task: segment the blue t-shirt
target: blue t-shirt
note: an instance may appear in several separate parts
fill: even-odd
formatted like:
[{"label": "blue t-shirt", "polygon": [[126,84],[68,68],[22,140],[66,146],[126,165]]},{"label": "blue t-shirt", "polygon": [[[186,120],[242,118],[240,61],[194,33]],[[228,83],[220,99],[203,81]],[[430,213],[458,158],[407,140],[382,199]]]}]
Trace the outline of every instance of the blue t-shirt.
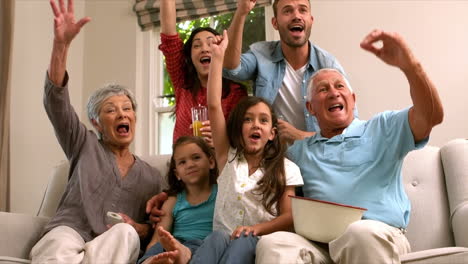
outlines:
[{"label": "blue t-shirt", "polygon": [[205,201],[199,204],[194,206],[188,203],[185,190],[177,195],[177,200],[172,212],[173,218],[173,236],[180,241],[184,241],[198,239],[203,240],[206,236],[212,232],[214,208],[217,194],[217,184],[213,184],[209,198]]},{"label": "blue t-shirt", "polygon": [[342,134],[333,137],[329,139],[321,136],[318,132],[315,136],[294,143],[289,149],[290,158],[300,167],[304,180],[303,192],[306,197],[367,208],[363,218],[377,220],[396,227],[406,228],[409,221],[410,203],[403,186],[401,172],[403,161],[407,153],[415,149],[421,148],[427,143],[428,139],[415,143],[408,119],[409,108],[401,111],[390,111],[384,112],[367,121],[355,119]]}]

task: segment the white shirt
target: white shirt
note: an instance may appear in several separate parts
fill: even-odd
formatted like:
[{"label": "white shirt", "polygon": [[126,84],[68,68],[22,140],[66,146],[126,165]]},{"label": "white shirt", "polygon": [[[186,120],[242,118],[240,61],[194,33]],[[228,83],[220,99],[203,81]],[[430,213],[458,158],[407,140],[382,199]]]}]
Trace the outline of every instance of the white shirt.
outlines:
[{"label": "white shirt", "polygon": [[[237,150],[230,148],[228,156],[228,161],[218,178],[218,193],[215,205],[215,209],[213,223],[213,230],[218,230],[226,232],[230,234],[239,226],[249,226],[268,221],[273,220],[276,216],[270,214],[266,211],[261,202],[262,195],[252,191],[257,188],[257,183],[263,176],[263,170],[259,169],[249,176],[248,164],[243,155],[232,160]],[[291,161],[285,158],[286,186],[303,186],[303,181],[302,176],[297,165]],[[275,213],[275,204],[272,209]]]},{"label": "white shirt", "polygon": [[291,65],[286,61],[285,75],[283,80],[282,85],[274,102],[273,106],[275,113],[279,115],[280,118],[288,122],[296,128],[305,131],[306,129],[305,118],[303,108],[304,110],[304,101],[302,95],[301,87],[304,73],[306,69],[307,64],[297,70],[297,71],[293,69]]}]

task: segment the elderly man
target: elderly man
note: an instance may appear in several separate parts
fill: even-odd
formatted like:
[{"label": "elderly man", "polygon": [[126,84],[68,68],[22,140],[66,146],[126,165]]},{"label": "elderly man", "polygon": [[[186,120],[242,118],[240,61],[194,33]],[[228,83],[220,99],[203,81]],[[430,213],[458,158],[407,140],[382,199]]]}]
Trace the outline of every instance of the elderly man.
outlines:
[{"label": "elderly man", "polygon": [[[314,136],[294,143],[290,149],[291,158],[299,165],[304,179],[304,195],[308,197],[367,208],[362,220],[355,222],[348,227],[344,234],[326,245],[307,240],[294,233],[278,232],[261,238],[257,246],[257,263],[328,263],[332,261],[336,263],[400,263],[399,255],[410,252],[409,242],[404,235],[404,231],[408,224],[410,212],[410,204],[402,184],[401,167],[406,154],[425,145],[433,127],[443,121],[443,110],[437,91],[425,72],[404,41],[398,34],[375,30],[368,35],[361,43],[362,48],[374,54],[387,64],[398,67],[405,75],[409,83],[413,106],[400,111],[387,111],[379,114],[368,121],[359,120],[352,115],[356,99],[347,80],[338,70],[324,69],[313,75],[309,87],[307,107],[311,114],[317,118],[321,131]],[[383,45],[379,49],[375,43],[381,41]]]}]

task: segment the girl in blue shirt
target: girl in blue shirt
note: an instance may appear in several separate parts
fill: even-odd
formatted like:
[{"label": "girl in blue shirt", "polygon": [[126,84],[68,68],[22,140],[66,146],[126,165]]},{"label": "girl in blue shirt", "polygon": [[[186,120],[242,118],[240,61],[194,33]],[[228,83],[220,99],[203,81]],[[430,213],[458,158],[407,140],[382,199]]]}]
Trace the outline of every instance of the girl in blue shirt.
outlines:
[{"label": "girl in blue shirt", "polygon": [[170,196],[161,209],[167,213],[162,216],[160,221],[143,257],[139,259],[138,263],[152,263],[168,257],[167,255],[176,250],[180,251],[177,257],[183,262],[188,262],[191,256],[202,243],[204,238],[212,232],[212,223],[217,190],[216,180],[218,175],[218,170],[213,151],[201,137],[192,137],[184,136],[179,138],[173,146],[173,152],[168,173],[169,190],[165,191]]}]

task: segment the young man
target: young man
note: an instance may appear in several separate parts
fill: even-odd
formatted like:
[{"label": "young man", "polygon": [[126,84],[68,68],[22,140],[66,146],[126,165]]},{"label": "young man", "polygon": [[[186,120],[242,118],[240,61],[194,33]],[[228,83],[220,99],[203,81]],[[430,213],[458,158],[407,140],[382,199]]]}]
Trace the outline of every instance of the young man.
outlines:
[{"label": "young man", "polygon": [[311,14],[310,4],[308,0],[275,0],[273,4],[274,16],[272,20],[273,27],[280,32],[280,41],[260,42],[252,44],[249,51],[241,55],[242,34],[246,17],[255,5],[255,0],[238,0],[238,6],[228,31],[230,41],[225,55],[223,76],[237,81],[254,80],[254,94],[268,100],[274,107],[275,112],[280,116],[279,128],[281,137],[289,141],[300,139],[313,135],[318,128],[316,120],[306,109],[306,89],[309,78],[316,71],[322,68],[334,68],[344,73],[342,66],[331,54],[311,43],[309,39],[314,18]]}]

